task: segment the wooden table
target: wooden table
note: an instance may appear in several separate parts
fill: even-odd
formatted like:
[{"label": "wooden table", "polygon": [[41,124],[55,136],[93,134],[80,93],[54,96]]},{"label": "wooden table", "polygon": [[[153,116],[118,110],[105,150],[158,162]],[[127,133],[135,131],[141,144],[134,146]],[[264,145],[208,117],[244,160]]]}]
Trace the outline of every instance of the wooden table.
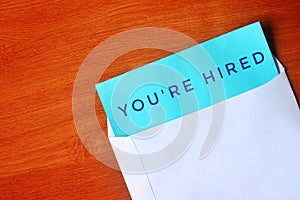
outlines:
[{"label": "wooden table", "polygon": [[[237,28],[256,21],[261,21],[272,50],[285,66],[296,95],[300,99],[300,1],[285,0],[245,1],[237,0],[225,1],[154,1],[156,2],[125,0],[112,3],[104,1],[82,1],[12,0],[1,0],[0,5],[0,56],[1,86],[0,177],[0,199],[130,199],[125,183],[120,172],[112,169],[103,164],[90,155],[82,144],[77,134],[72,115],[72,94],[74,81],[78,70],[86,56],[100,43],[111,36],[124,31],[141,27],[161,27],[171,29],[183,33],[199,42],[207,40]],[[100,80],[104,80],[170,54],[165,51],[156,49],[145,49],[133,51],[122,56],[110,65]],[[98,99],[95,94],[97,114],[101,125],[106,128],[105,115]],[[179,47],[182,41],[178,41]]]}]

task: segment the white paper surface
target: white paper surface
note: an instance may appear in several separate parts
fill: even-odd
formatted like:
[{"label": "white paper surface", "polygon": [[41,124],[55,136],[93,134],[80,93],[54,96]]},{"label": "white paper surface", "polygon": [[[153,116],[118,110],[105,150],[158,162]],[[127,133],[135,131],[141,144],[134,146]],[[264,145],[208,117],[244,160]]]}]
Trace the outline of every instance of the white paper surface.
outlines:
[{"label": "white paper surface", "polygon": [[277,77],[268,83],[255,89],[225,101],[225,117],[221,136],[210,154],[205,159],[199,159],[199,154],[212,118],[212,106],[167,123],[160,134],[147,139],[140,139],[132,136],[126,137],[114,137],[111,127],[109,131],[110,141],[114,149],[119,148],[125,151],[138,154],[152,153],[158,151],[168,145],[176,135],[176,129],[183,118],[190,120],[197,118],[199,125],[194,139],[189,147],[176,161],[161,169],[149,172],[159,159],[144,160],[139,157],[131,161],[125,160],[115,151],[120,168],[128,162],[132,162],[143,167],[147,171],[143,174],[135,174],[123,172],[124,177],[132,199],[139,200],[149,199],[168,200],[197,200],[201,199],[208,200],[248,200],[264,200],[268,199],[277,200],[300,200],[300,114],[298,106],[283,68],[280,66],[281,72]]}]

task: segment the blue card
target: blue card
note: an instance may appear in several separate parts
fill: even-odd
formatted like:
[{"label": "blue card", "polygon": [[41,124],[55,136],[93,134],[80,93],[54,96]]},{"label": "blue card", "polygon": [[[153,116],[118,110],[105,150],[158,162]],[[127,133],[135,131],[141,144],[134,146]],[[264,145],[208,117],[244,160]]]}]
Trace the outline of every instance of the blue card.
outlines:
[{"label": "blue card", "polygon": [[256,22],[184,50],[103,82],[96,85],[96,89],[100,98],[115,135],[116,136],[128,136],[205,108],[253,89],[266,83],[278,75],[278,71],[259,22]]}]

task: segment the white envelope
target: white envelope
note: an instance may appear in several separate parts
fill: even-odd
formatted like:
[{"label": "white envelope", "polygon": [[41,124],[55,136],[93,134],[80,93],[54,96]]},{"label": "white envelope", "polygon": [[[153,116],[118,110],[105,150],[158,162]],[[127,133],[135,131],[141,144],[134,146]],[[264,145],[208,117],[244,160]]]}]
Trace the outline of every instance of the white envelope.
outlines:
[{"label": "white envelope", "polygon": [[[300,200],[300,114],[298,105],[282,65],[277,61],[280,73],[277,77],[265,84],[242,94],[206,108],[134,135],[123,137],[114,137],[114,133],[108,120],[108,135],[132,199],[137,200],[200,200],[236,200]],[[182,144],[186,146],[182,153],[168,163],[160,157],[153,156],[176,140],[178,132],[175,131],[184,126],[185,132],[194,131],[195,134],[189,144]],[[222,120],[221,132],[215,144],[209,144],[209,138],[218,136],[207,136],[211,126],[216,120]],[[173,157],[172,152],[176,153],[176,149],[171,150],[163,153],[164,158]],[[156,133],[158,129],[160,133],[144,139],[143,134]],[[185,122],[197,123],[196,129]],[[223,113],[222,119],[218,116],[218,112]],[[210,149],[205,149],[205,145],[214,147]],[[131,156],[127,156],[123,153],[128,152]],[[133,173],[135,166],[137,173]]]}]

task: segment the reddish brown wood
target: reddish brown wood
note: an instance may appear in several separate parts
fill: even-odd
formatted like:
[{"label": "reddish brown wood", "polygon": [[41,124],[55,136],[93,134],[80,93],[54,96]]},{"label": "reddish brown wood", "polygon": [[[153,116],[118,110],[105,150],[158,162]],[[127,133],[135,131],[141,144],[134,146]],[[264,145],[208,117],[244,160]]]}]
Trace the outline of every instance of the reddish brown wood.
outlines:
[{"label": "reddish brown wood", "polygon": [[[1,0],[0,5],[0,80],[1,88],[0,109],[1,113],[0,142],[0,199],[131,199],[120,172],[107,167],[93,158],[82,145],[76,132],[72,115],[72,88],[77,71],[84,59],[92,49],[107,38],[120,32],[139,27],[147,27],[151,26],[169,28],[183,33],[201,42],[255,21],[261,21],[273,51],[280,59],[285,66],[296,95],[300,98],[300,28],[299,24],[300,2],[290,0],[240,1],[242,0],[220,1],[141,1],[128,0],[115,2],[56,0],[52,1],[40,0]],[[161,50],[146,49],[131,52],[117,59],[106,71],[102,79],[104,80],[169,54]],[[101,126],[105,126],[105,116],[97,97],[96,108]]]}]

